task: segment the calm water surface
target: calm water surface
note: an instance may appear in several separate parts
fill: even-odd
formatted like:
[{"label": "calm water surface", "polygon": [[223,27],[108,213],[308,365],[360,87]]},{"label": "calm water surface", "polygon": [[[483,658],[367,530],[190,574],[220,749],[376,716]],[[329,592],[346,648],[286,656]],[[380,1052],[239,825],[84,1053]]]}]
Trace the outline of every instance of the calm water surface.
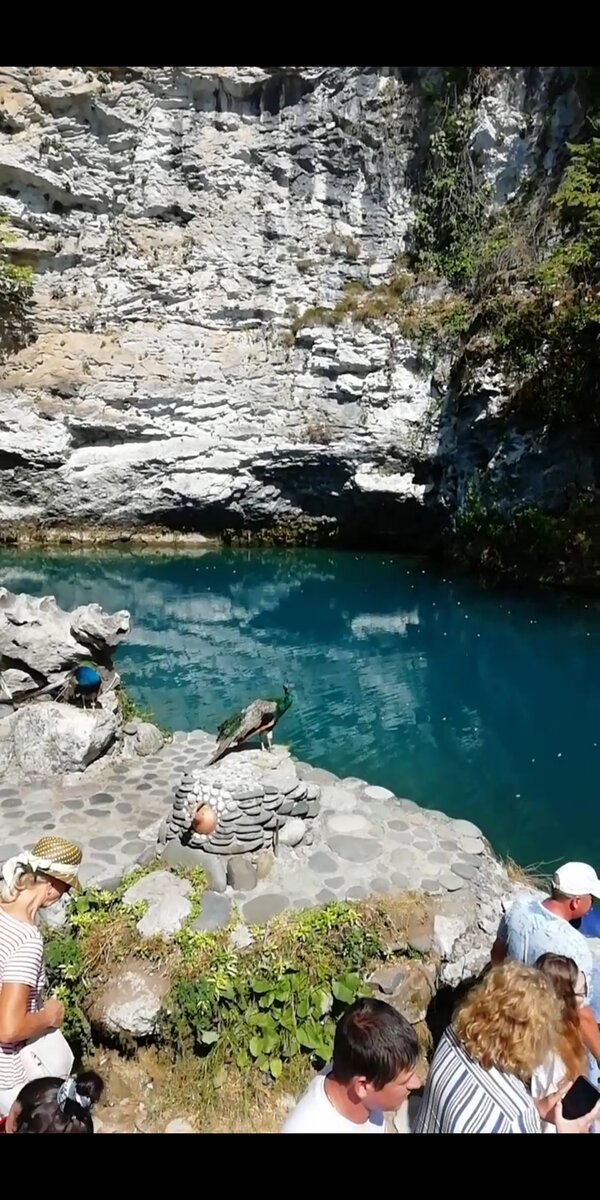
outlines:
[{"label": "calm water surface", "polygon": [[124,553],[74,554],[0,553],[0,582],[12,590],[54,595],[63,608],[98,600],[107,610],[130,609],[133,633],[115,660],[132,694],[168,727],[214,729],[223,717],[259,695],[278,695],[285,679],[294,686],[295,703],[275,732],[296,754],[343,775],[359,775],[427,806],[477,822],[498,850],[526,863],[581,857],[600,867],[598,791],[600,684],[600,608],[592,601],[547,595],[519,596],[484,589],[471,580],[449,579],[409,559],[321,552],[210,551],[195,555],[137,556]]}]

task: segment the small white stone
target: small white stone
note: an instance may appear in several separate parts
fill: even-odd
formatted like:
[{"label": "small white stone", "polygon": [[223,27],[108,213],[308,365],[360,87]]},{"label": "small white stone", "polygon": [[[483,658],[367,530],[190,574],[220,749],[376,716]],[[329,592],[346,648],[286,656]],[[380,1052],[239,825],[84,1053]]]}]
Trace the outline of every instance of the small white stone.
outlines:
[{"label": "small white stone", "polygon": [[369,786],[364,789],[364,794],[368,799],[377,800],[383,800],[393,798],[394,794],[391,790],[378,786]]}]

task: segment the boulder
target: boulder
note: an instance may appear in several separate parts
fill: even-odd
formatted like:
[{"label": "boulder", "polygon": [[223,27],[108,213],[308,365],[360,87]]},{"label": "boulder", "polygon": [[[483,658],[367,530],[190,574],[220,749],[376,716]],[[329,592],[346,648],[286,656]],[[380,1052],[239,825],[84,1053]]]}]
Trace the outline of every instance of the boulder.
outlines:
[{"label": "boulder", "polygon": [[137,1038],[147,1037],[153,1032],[158,1014],[170,987],[170,981],[167,973],[145,960],[129,958],[116,967],[104,985],[97,993],[90,1007],[89,1016],[92,1024],[102,1032],[109,1035],[127,1035]]},{"label": "boulder", "polygon": [[[437,979],[436,968],[431,964],[420,963],[415,960],[405,960],[396,968],[387,968],[375,974],[381,976],[387,969],[388,973],[383,980],[386,990],[380,987],[374,993],[392,1006],[414,1025],[418,1024],[426,1019],[427,1011],[435,993]],[[373,978],[373,985],[377,987],[377,978]]]},{"label": "boulder", "polygon": [[17,772],[32,778],[82,771],[99,757],[114,743],[119,726],[118,717],[110,707],[84,710],[71,705],[48,701],[32,702],[18,709],[2,722],[0,741],[0,773]]},{"label": "boulder", "polygon": [[136,720],[128,723],[123,730],[124,735],[121,756],[125,758],[132,758],[137,756],[144,757],[158,753],[163,747],[165,740],[159,728],[151,722]]},{"label": "boulder", "polygon": [[191,912],[191,903],[188,897],[191,891],[191,883],[165,870],[156,870],[143,877],[128,888],[123,897],[123,903],[130,906],[145,901],[148,907],[137,923],[137,930],[144,937],[151,937],[156,935],[169,936],[181,929]]},{"label": "boulder", "polygon": [[[81,606],[69,613],[59,608],[53,595],[40,598],[24,594],[14,594],[0,586],[0,661],[4,661],[4,667],[19,671],[30,677],[39,687],[49,683],[61,682],[63,675],[83,659],[90,658],[104,666],[111,666],[111,651],[129,634],[130,616],[125,610],[109,615],[97,604]],[[21,678],[21,686],[26,685],[26,679]]]}]

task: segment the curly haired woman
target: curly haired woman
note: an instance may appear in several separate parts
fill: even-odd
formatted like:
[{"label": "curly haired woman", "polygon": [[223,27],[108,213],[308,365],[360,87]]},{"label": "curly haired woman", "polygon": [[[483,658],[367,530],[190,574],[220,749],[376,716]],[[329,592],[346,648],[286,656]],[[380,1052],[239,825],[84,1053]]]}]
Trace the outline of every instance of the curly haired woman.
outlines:
[{"label": "curly haired woman", "polygon": [[[542,1099],[555,1093],[567,1083],[573,1083],[578,1076],[586,1073],[586,1054],[581,1032],[578,1008],[586,1000],[585,979],[574,961],[568,957],[547,953],[537,959],[535,966],[550,981],[560,1008],[560,1021],[556,1045],[540,1066],[535,1069],[531,1082],[532,1097]],[[543,1133],[557,1133],[556,1126],[548,1121],[542,1121]]]},{"label": "curly haired woman", "polygon": [[415,1133],[542,1133],[540,1108],[544,1118],[554,1117],[558,1133],[586,1133],[598,1115],[600,1104],[587,1117],[577,1121],[566,1121],[562,1115],[561,1092],[536,1105],[532,1097],[529,1084],[534,1072],[554,1050],[559,1038],[561,1025],[560,1008],[550,981],[538,969],[510,961],[493,968],[469,993],[440,1041],[432,1062],[416,1127]]}]

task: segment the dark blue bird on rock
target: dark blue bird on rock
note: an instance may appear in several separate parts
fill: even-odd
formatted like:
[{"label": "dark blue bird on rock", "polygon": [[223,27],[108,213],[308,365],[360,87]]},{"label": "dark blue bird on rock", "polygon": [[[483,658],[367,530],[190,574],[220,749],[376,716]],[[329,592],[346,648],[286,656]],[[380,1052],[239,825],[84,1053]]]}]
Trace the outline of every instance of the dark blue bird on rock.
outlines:
[{"label": "dark blue bird on rock", "polygon": [[82,663],[73,670],[71,674],[75,699],[80,699],[85,709],[87,700],[96,705],[98,697],[102,684],[101,676],[95,666],[91,663]]}]

